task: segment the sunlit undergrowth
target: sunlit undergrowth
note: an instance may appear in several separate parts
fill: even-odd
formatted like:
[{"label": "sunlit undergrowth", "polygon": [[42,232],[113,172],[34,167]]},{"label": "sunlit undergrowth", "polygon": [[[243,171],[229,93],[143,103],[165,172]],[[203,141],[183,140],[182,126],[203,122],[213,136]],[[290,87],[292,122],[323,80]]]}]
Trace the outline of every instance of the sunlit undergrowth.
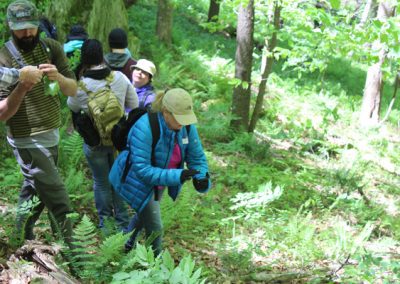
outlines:
[{"label": "sunlit undergrowth", "polygon": [[[208,98],[202,105],[200,132],[209,151],[214,187],[206,198],[195,196],[192,189],[186,188],[176,206],[166,200],[164,205],[167,236],[169,246],[173,246],[175,253],[182,256],[189,251],[204,263],[209,279],[222,277],[233,280],[262,280],[265,274],[295,274],[291,280],[299,279],[305,282],[324,279],[351,282],[398,279],[398,272],[395,259],[391,257],[391,251],[398,251],[399,231],[397,191],[399,183],[397,162],[399,151],[393,142],[397,141],[390,126],[365,131],[356,127],[361,95],[349,95],[349,90],[340,85],[326,81],[323,88],[314,87],[312,79],[300,85],[297,79],[286,78],[278,72],[270,77],[268,94],[263,117],[258,126],[257,135],[237,134],[229,132],[229,83],[223,93],[211,87]],[[257,192],[259,186],[270,181],[273,187],[283,188],[282,196],[265,206],[255,206],[244,215],[233,205],[238,194]],[[387,245],[382,253],[372,249],[383,242]],[[183,74],[180,80],[184,80],[190,74]],[[204,57],[201,66],[208,65]],[[260,200],[256,193],[253,200]]]},{"label": "sunlit undergrowth", "polygon": [[[180,86],[192,92],[200,122],[198,126],[210,165],[213,187],[206,196],[197,194],[190,183],[186,184],[178,200],[174,203],[165,194],[162,205],[165,239],[164,245],[177,263],[189,254],[203,267],[202,276],[215,283],[226,281],[265,282],[274,279],[283,283],[294,281],[305,283],[335,281],[346,283],[377,282],[385,280],[392,283],[399,280],[400,227],[399,208],[400,178],[398,136],[397,129],[390,124],[368,130],[357,128],[357,121],[365,75],[364,71],[338,59],[331,63],[323,76],[313,74],[299,78],[289,70],[281,71],[278,64],[268,82],[268,91],[262,116],[254,135],[234,133],[229,129],[233,66],[234,41],[212,34],[194,26],[182,13],[178,13],[173,39],[177,47],[172,52],[153,38],[155,7],[138,4],[129,11],[130,28],[141,41],[140,52],[135,58],[145,57],[155,61],[159,71],[154,79],[157,89]],[[62,171],[75,208],[81,215],[86,211],[94,223],[95,218],[91,187],[91,178],[82,156],[80,139],[64,130],[60,155]],[[1,160],[0,188],[8,202],[15,204],[21,177],[8,148],[6,158]],[[114,283],[145,278],[144,274],[134,275],[130,269],[139,265],[133,262],[130,267],[114,275]],[[156,278],[157,269],[164,264],[151,258],[148,251],[139,246],[143,258],[150,257],[140,265],[150,265],[150,274]],[[390,88],[384,92],[384,110],[391,93]],[[113,273],[122,262],[113,260]],[[260,75],[254,70],[254,88]],[[123,242],[122,237],[116,237],[119,249]],[[399,112],[395,110],[391,121],[396,121]],[[7,231],[1,231],[1,237],[7,236]],[[109,281],[110,275],[102,275]],[[97,273],[104,273],[99,267]]]},{"label": "sunlit undergrowth", "polygon": [[[189,186],[185,186],[178,201],[174,204],[165,196],[163,202],[164,225],[166,232],[165,245],[175,257],[180,258],[190,252],[204,267],[208,280],[219,282],[223,279],[235,281],[267,281],[272,274],[285,283],[297,280],[301,282],[322,281],[358,282],[398,278],[393,251],[399,251],[398,191],[399,185],[398,170],[399,150],[395,145],[398,140],[390,125],[366,131],[356,127],[366,71],[339,58],[331,62],[324,74],[305,74],[300,78],[289,70],[282,71],[278,63],[269,79],[264,110],[255,135],[233,133],[229,128],[233,65],[226,55],[227,39],[206,33],[196,28],[196,40],[191,40],[192,23],[178,12],[173,40],[178,48],[166,56],[162,46],[147,36],[147,47],[141,49],[142,54],[153,58],[160,67],[160,75],[155,77],[157,87],[180,86],[192,91],[200,118],[199,129],[209,159],[214,187],[205,197],[199,195]],[[150,15],[149,7],[139,5],[130,15]],[[386,85],[382,109],[388,105],[391,89]],[[264,197],[273,196],[276,188],[283,190],[268,203],[261,203]],[[148,33],[133,22],[132,29],[140,35]],[[259,79],[258,69],[253,69],[254,87]],[[380,252],[375,249],[381,245],[385,248]],[[396,118],[395,110],[391,120]]]}]

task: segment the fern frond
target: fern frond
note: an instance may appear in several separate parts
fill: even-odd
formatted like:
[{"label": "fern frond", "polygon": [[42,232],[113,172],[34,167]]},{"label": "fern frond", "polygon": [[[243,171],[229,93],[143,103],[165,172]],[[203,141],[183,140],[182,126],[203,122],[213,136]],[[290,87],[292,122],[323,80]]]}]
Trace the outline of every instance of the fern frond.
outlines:
[{"label": "fern frond", "polygon": [[123,234],[122,232],[110,236],[106,238],[106,239],[101,245],[99,249],[98,265],[102,266],[107,263],[120,259],[123,253],[124,244],[127,240],[129,238],[129,234]]},{"label": "fern frond", "polygon": [[73,263],[72,264],[78,273],[81,278],[88,278],[93,276],[96,272],[95,267],[98,260],[95,254],[97,245],[96,232],[96,228],[93,223],[88,217],[89,216],[84,215],[81,221],[74,230],[73,235],[73,240],[72,244],[74,247],[71,251],[72,259]]},{"label": "fern frond", "polygon": [[123,234],[122,232],[110,236],[104,240],[98,250],[96,268],[98,272],[97,280],[102,283],[109,283],[111,275],[119,271],[121,265],[120,264],[126,256],[123,250],[124,244],[127,240],[129,238],[129,234]]},{"label": "fern frond", "polygon": [[71,135],[65,137],[61,140],[60,147],[60,157],[64,157],[66,159],[60,159],[60,161],[64,166],[64,164],[69,166],[67,167],[71,167],[76,168],[80,161],[83,157],[83,150],[82,152],[83,141],[79,134],[78,133],[74,131]]}]

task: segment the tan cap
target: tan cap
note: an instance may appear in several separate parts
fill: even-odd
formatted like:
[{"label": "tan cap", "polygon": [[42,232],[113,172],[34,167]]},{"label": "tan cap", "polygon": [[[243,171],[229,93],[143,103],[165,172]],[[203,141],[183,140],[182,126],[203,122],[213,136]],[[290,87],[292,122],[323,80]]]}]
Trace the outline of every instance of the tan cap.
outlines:
[{"label": "tan cap", "polygon": [[152,76],[156,73],[156,68],[153,62],[150,61],[145,59],[139,59],[136,64],[131,66],[131,69],[136,68],[140,69],[148,73]]},{"label": "tan cap", "polygon": [[192,99],[188,92],[183,89],[179,88],[173,88],[175,89],[168,90],[163,97],[162,104],[168,111],[172,113],[177,122],[182,125],[188,125],[192,124],[197,123],[197,119],[193,111],[193,106]]}]

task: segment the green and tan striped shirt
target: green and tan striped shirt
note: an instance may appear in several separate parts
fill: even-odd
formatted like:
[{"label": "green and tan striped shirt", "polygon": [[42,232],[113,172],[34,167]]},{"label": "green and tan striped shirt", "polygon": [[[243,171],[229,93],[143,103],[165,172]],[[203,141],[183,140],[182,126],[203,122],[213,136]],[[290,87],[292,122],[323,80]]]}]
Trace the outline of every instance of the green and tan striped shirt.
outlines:
[{"label": "green and tan striped shirt", "polygon": [[[59,128],[61,124],[60,109],[60,98],[57,96],[49,96],[45,95],[45,86],[42,81],[34,86],[32,90],[26,94],[16,114],[7,121],[8,126],[10,131],[9,135],[14,138],[20,138],[27,137],[54,129]],[[37,65],[45,63],[49,63],[54,64],[57,68],[59,73],[69,78],[75,78],[73,73],[69,68],[67,59],[59,43],[51,39],[42,39],[51,52],[46,51],[44,45],[40,43],[30,52],[20,52],[26,64],[31,65]],[[5,47],[0,50],[0,66],[14,67],[19,68],[18,64]],[[6,97],[11,93],[12,89],[2,89],[0,92],[0,99]]]}]

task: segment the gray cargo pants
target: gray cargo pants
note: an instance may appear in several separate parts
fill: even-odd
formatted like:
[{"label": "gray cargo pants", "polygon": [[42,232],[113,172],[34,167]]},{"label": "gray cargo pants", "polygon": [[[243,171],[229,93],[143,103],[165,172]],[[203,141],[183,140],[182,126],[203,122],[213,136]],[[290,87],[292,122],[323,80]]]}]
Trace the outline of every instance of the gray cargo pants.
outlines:
[{"label": "gray cargo pants", "polygon": [[[13,148],[14,154],[21,168],[21,171],[24,177],[24,181],[20,192],[18,205],[17,218],[17,228],[21,234],[24,232],[24,239],[34,239],[33,228],[45,206],[47,207],[50,215],[55,217],[49,219],[52,225],[53,233],[60,232],[67,244],[71,243],[72,226],[71,221],[65,216],[71,212],[70,205],[70,200],[57,168],[58,152],[58,146],[47,148]],[[39,203],[31,209],[31,213],[22,210],[27,201],[31,200],[35,196],[39,197]],[[59,230],[55,231],[57,227]]]}]

